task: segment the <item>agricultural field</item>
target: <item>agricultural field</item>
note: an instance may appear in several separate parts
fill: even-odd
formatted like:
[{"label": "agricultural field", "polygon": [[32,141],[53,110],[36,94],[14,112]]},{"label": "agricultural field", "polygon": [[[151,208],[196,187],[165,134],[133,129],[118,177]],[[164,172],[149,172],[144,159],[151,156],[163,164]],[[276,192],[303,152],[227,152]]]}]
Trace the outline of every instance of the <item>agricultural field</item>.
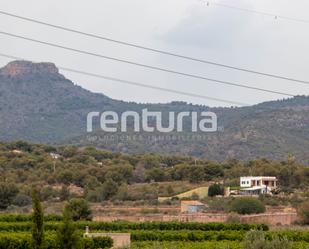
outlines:
[{"label": "agricultural field", "polygon": [[[89,226],[91,232],[127,232],[131,234],[132,248],[135,249],[158,249],[162,248],[171,249],[181,248],[196,249],[202,249],[206,248],[215,249],[233,249],[244,248],[243,244],[248,233],[253,230],[260,231],[267,239],[278,238],[284,238],[291,243],[291,248],[300,249],[307,249],[309,245],[309,231],[303,230],[270,230],[268,226],[264,225],[235,224],[213,223],[192,223],[170,222],[146,222],[142,223],[122,222],[113,222],[109,223],[105,222],[78,221],[73,223],[77,231],[78,235],[82,238],[86,226]],[[32,223],[31,216],[23,215],[0,215],[0,249],[32,249],[31,244],[31,235]],[[56,244],[55,239],[58,230],[62,223],[62,216],[50,215],[44,217],[44,233],[45,245],[44,249],[54,249],[58,248]],[[83,248],[96,248],[89,239],[83,239]],[[111,246],[108,238],[102,238],[104,245],[108,248]]]}]

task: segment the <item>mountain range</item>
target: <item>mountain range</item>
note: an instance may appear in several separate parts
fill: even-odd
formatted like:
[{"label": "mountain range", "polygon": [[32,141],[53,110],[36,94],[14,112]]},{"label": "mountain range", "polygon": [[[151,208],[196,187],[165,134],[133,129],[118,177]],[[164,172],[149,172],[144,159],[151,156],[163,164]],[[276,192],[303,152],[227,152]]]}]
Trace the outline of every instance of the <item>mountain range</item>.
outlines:
[{"label": "mountain range", "polygon": [[[112,99],[103,94],[93,93],[75,84],[60,74],[58,69],[53,63],[33,63],[29,61],[14,61],[0,69],[0,141],[22,140],[40,143],[63,144],[70,144],[80,146],[93,146],[128,153],[149,153],[153,152],[181,154],[207,158],[221,161],[231,157],[246,160],[250,160],[255,158],[284,159],[291,154],[301,161],[309,164],[309,96],[297,96],[293,98],[267,102],[252,106],[242,107],[221,107],[213,108],[206,106],[189,104],[185,102],[174,102],[163,104],[141,104]],[[210,133],[192,133],[188,131],[189,123],[185,122],[185,132],[180,134],[174,132],[162,135],[157,132],[150,134],[142,131],[139,135],[130,130],[124,134],[119,132],[111,136],[98,129],[91,134],[86,132],[87,113],[92,112],[114,111],[120,113],[129,110],[139,112],[146,108],[153,111],[161,111],[165,113],[172,111],[177,113],[183,111],[211,111],[216,113],[218,117],[219,132]],[[163,124],[167,124],[167,117],[163,117]]]}]

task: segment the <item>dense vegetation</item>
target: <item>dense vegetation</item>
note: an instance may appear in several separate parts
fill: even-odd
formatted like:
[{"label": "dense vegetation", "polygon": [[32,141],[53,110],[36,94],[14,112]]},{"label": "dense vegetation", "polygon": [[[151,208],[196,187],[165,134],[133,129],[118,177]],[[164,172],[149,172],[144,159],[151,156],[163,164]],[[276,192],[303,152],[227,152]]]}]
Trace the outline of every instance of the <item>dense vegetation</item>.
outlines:
[{"label": "dense vegetation", "polygon": [[[76,228],[76,234],[79,238],[79,248],[90,249],[109,247],[111,246],[111,240],[104,237],[98,240],[86,239],[82,239],[82,234],[86,225],[90,227],[92,232],[131,232],[132,248],[180,248],[184,246],[189,249],[216,248],[254,249],[258,248],[265,249],[306,249],[309,244],[309,232],[304,230],[296,231],[291,230],[279,231],[269,231],[267,226],[263,225],[235,224],[213,223],[204,224],[200,223],[158,222],[140,223],[120,222],[106,223],[102,222],[81,221],[75,222],[70,225]],[[0,248],[3,249],[32,249],[31,245],[32,241],[30,232],[31,230],[31,222],[29,223],[29,216],[0,215],[1,220],[10,220],[10,222],[2,222],[0,228],[7,228],[7,230],[2,230],[0,237]],[[65,222],[50,221],[45,223],[45,229],[43,249],[54,249],[59,248],[58,232],[63,230]],[[25,220],[21,223],[13,220],[21,220]],[[66,228],[66,232],[71,229]]]},{"label": "dense vegetation", "polygon": [[[82,149],[68,146],[62,147],[56,147],[45,145],[37,145],[24,142],[0,143],[0,169],[1,173],[0,182],[0,209],[6,209],[9,205],[22,206],[30,205],[31,199],[31,187],[34,185],[40,188],[40,200],[45,201],[49,200],[58,201],[67,200],[75,196],[84,198],[91,202],[99,202],[109,200],[119,201],[156,200],[158,196],[171,196],[177,193],[172,184],[162,188],[155,183],[166,182],[188,181],[195,184],[207,181],[224,181],[226,186],[239,186],[239,176],[248,175],[264,175],[277,176],[282,190],[289,193],[299,189],[306,189],[309,184],[309,168],[305,165],[299,163],[291,156],[285,161],[272,161],[261,159],[248,162],[243,162],[232,159],[222,163],[205,159],[197,159],[189,157],[171,156],[164,156],[155,154],[131,155],[115,153],[90,147]],[[143,183],[152,183],[145,185],[140,185],[141,189],[130,189]]]},{"label": "dense vegetation", "polygon": [[235,212],[239,214],[256,214],[265,212],[265,207],[261,201],[255,198],[249,197],[241,197],[243,198],[238,198],[232,201],[231,206],[231,211]]},{"label": "dense vegetation", "polygon": [[[33,249],[31,237],[28,233],[0,233],[0,249]],[[92,239],[84,238],[80,240],[80,244],[75,248],[86,249],[110,248],[112,245],[112,240],[107,237],[103,237],[94,240]],[[45,237],[45,241],[41,248],[42,249],[59,249],[59,246],[57,242],[56,233],[47,233]],[[78,235],[81,237],[81,234]]]},{"label": "dense vegetation", "polygon": [[[147,231],[152,230],[167,230],[178,231],[183,230],[206,231],[248,231],[254,229],[268,231],[269,229],[267,225],[234,224],[214,223],[202,223],[180,222],[146,222],[142,223],[126,222],[103,222],[83,221],[79,221],[74,223],[77,229],[84,230],[86,226],[90,227],[93,230],[102,231],[134,231],[143,230]],[[17,232],[22,232],[26,231],[31,230],[32,222],[28,219],[31,219],[30,216],[24,215],[24,221],[14,221],[14,217],[16,217],[16,220],[20,220],[20,216],[16,216],[10,215],[9,222],[0,222],[0,232],[8,232],[12,231]],[[45,227],[44,227],[46,231],[55,231],[59,226],[62,223],[58,221],[45,221]],[[7,220],[7,215],[0,215],[1,220]]]},{"label": "dense vegetation", "polygon": [[[245,247],[244,243],[236,241],[215,241],[213,242],[207,241],[205,242],[138,242],[134,243],[132,249],[179,249],[183,248],[190,249],[206,249],[204,248],[211,249],[252,249],[252,247]],[[266,243],[268,244],[263,243],[260,247],[256,247],[253,249],[290,249],[291,243],[286,245],[290,247],[282,247],[275,246],[271,243]],[[307,249],[308,244],[304,242],[294,242],[291,247],[294,249]],[[280,242],[279,246],[283,244]]]},{"label": "dense vegetation", "polygon": [[217,184],[214,184],[210,185],[208,191],[208,195],[209,197],[213,197],[221,195],[224,195],[224,187],[222,185],[215,183]]}]

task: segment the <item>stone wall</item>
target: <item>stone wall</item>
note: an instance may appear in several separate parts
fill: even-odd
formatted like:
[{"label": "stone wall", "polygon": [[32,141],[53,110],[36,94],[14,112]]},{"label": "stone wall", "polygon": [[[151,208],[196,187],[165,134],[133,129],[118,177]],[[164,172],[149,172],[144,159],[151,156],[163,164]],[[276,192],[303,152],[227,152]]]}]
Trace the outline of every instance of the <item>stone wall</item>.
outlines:
[{"label": "stone wall", "polygon": [[262,223],[274,226],[277,225],[290,225],[297,221],[298,219],[298,217],[296,213],[268,213],[270,214],[265,213],[267,214],[247,215],[241,217],[241,221],[245,223]]},{"label": "stone wall", "polygon": [[[229,215],[224,213],[201,213],[199,214],[194,214],[190,215],[186,214],[176,215],[162,215],[128,216],[97,216],[93,219],[96,221],[104,221],[108,222],[115,221],[128,221],[135,222],[158,221],[162,221],[167,222],[171,221],[188,222],[199,222],[203,223],[214,222],[227,222]],[[290,225],[294,223],[294,222],[298,220],[297,214],[295,212],[285,213],[270,213],[251,215],[246,215],[240,216],[241,222],[246,223],[262,223],[274,226],[275,225]]]}]

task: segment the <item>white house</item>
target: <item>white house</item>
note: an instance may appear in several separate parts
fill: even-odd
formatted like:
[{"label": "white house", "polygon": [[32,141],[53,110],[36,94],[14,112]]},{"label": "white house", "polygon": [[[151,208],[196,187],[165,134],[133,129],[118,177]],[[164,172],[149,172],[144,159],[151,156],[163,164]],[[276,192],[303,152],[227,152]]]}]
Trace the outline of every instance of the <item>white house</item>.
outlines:
[{"label": "white house", "polygon": [[252,195],[269,194],[271,193],[271,191],[277,188],[277,179],[276,177],[268,176],[247,176],[245,177],[240,177],[240,182],[241,192],[244,194]]}]

